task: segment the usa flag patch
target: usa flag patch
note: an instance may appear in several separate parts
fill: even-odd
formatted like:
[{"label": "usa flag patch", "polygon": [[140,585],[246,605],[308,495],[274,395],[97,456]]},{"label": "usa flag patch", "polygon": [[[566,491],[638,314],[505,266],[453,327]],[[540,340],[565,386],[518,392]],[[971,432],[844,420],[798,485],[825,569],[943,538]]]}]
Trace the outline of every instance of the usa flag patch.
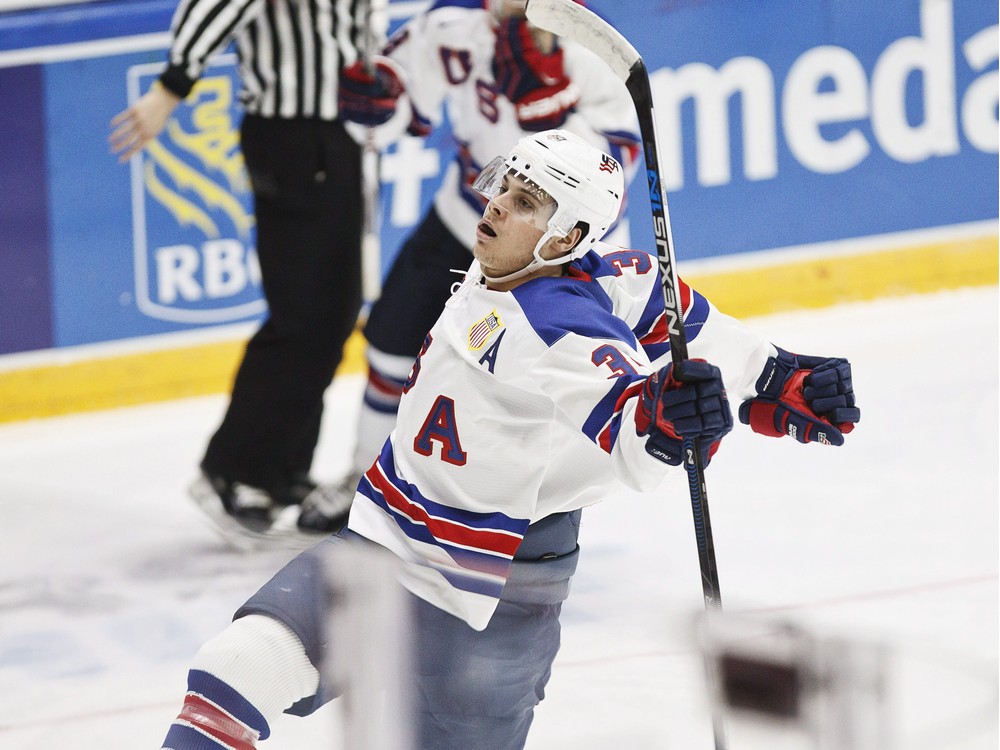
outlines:
[{"label": "usa flag patch", "polygon": [[492,312],[477,322],[469,329],[468,336],[468,346],[469,350],[474,351],[481,349],[489,338],[492,333],[504,326],[495,308]]}]

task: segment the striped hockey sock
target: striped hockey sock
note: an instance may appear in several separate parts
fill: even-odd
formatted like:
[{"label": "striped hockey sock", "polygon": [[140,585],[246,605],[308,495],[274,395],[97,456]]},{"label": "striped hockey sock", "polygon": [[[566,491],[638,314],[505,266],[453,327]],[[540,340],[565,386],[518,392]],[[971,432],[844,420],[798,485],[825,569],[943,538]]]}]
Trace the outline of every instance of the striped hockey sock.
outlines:
[{"label": "striped hockey sock", "polygon": [[258,710],[230,686],[206,672],[192,669],[188,678],[188,690],[181,711],[171,726],[161,748],[172,750],[255,750],[257,738],[266,738],[269,734],[268,724]]}]

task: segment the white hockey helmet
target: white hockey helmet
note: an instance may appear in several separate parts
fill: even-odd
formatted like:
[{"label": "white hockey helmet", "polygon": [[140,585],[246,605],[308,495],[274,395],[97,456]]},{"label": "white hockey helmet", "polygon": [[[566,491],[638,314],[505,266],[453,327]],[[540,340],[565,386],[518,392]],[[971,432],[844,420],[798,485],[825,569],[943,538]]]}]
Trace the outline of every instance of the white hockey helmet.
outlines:
[{"label": "white hockey helmet", "polygon": [[[529,272],[542,265],[562,264],[582,256],[606,234],[620,213],[624,191],[624,177],[622,167],[614,158],[591,145],[575,134],[564,130],[549,130],[523,137],[505,157],[496,157],[480,174],[473,187],[490,200],[499,192],[504,175],[512,173],[543,190],[556,204],[556,210],[548,220],[545,233],[534,249],[535,261],[524,271]],[[543,260],[539,252],[552,236],[565,237],[579,225],[582,237],[569,254],[556,259]]]}]

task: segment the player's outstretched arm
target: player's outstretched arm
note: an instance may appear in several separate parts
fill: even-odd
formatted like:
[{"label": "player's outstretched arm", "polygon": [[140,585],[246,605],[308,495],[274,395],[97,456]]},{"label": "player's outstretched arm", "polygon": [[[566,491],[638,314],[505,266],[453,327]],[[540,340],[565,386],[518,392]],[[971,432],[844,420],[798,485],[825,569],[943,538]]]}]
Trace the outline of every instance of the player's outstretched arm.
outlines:
[{"label": "player's outstretched arm", "polygon": [[828,358],[794,354],[779,348],[777,356],[769,358],[756,384],[757,396],[742,403],[739,410],[739,419],[757,433],[772,437],[790,435],[802,443],[817,442],[834,445],[843,445],[845,434],[849,433],[860,420],[860,410],[856,405],[850,362],[843,358]]},{"label": "player's outstretched arm", "polygon": [[683,443],[685,439],[699,439],[703,465],[707,465],[717,449],[721,440],[733,428],[733,419],[719,368],[704,361],[695,359],[673,363],[650,375],[643,389],[636,415],[637,432],[648,436],[646,451],[663,462],[676,466],[684,461]]}]

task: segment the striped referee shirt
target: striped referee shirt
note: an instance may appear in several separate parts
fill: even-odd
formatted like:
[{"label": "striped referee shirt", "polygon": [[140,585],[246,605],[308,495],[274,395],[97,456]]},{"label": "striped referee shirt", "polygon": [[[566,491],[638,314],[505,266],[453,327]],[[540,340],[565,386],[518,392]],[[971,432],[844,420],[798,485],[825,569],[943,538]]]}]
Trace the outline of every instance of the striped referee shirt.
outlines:
[{"label": "striped referee shirt", "polygon": [[201,74],[209,57],[235,40],[242,82],[241,100],[246,111],[267,118],[316,118],[333,121],[337,115],[337,89],[340,68],[353,64],[364,52],[378,50],[385,38],[386,0],[181,0],[172,20],[172,40],[167,68],[159,79],[164,87],[185,98]]}]

